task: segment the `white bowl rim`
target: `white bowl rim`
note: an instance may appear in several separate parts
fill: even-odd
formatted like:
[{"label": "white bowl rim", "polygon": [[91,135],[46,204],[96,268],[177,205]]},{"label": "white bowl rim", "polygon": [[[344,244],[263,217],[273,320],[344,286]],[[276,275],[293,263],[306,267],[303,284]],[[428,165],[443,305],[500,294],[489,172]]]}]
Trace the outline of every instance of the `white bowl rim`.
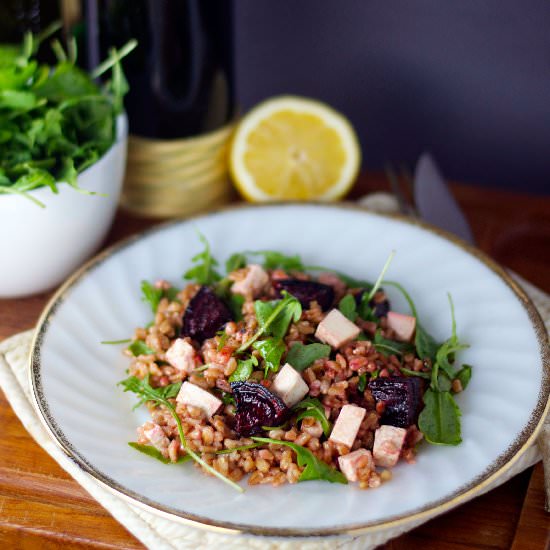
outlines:
[{"label": "white bowl rim", "polygon": [[[122,112],[116,116],[116,136],[111,146],[95,162],[83,171],[78,174],[78,178],[82,177],[90,171],[97,167],[100,163],[104,162],[107,156],[118,143],[127,139],[128,133],[128,121],[126,113]],[[24,192],[36,199],[46,199],[56,196],[48,186],[43,186]],[[13,200],[29,200],[19,194],[3,193],[0,196],[0,200],[4,201]],[[63,181],[56,181],[56,186],[68,186],[69,184]]]},{"label": "white bowl rim", "polygon": [[[118,496],[148,511],[164,517],[197,527],[230,534],[247,534],[286,537],[303,537],[365,534],[411,524],[418,524],[460,505],[490,489],[497,478],[507,472],[534,443],[550,410],[550,336],[536,307],[523,289],[502,267],[483,252],[453,234],[420,220],[407,217],[400,214],[380,214],[354,203],[344,202],[334,204],[323,202],[272,202],[254,205],[243,203],[230,205],[190,217],[168,221],[126,238],[104,250],[86,263],[71,276],[56,292],[45,307],[38,321],[31,345],[28,374],[30,382],[33,404],[43,425],[57,446],[83,471],[89,474],[104,487]],[[289,205],[315,206],[338,209],[348,209],[383,218],[396,220],[421,228],[450,242],[480,261],[510,289],[526,311],[538,342],[542,371],[542,377],[537,403],[528,422],[506,451],[493,462],[487,470],[452,494],[415,512],[365,524],[347,525],[340,528],[307,529],[283,528],[263,528],[224,521],[218,521],[188,513],[162,505],[120,485],[116,481],[96,470],[69,442],[50,413],[42,388],[40,360],[42,342],[49,324],[57,309],[65,300],[67,292],[93,269],[119,251],[151,235],[177,224],[200,220],[227,211]]]}]

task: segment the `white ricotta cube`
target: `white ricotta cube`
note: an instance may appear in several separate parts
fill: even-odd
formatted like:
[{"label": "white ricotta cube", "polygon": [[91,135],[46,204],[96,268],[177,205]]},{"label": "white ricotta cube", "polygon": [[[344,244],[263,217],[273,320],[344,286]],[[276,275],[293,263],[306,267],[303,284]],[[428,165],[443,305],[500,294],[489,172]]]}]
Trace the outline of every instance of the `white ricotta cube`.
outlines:
[{"label": "white ricotta cube", "polygon": [[342,444],[350,448],[352,447],[362,422],[366,413],[366,409],[355,405],[348,405],[343,406],[331,432],[329,439],[335,443]]},{"label": "white ricotta cube", "polygon": [[209,392],[190,382],[184,382],[181,387],[176,399],[177,402],[199,408],[203,411],[208,418],[212,417],[218,410],[222,404],[222,401]]},{"label": "white ricotta cube", "polygon": [[236,282],[232,285],[231,290],[234,294],[240,294],[244,296],[250,296],[254,297],[260,293],[269,280],[269,276],[261,266],[257,264],[250,264],[244,279]]},{"label": "white ricotta cube", "polygon": [[346,455],[342,455],[338,459],[340,469],[345,476],[350,482],[354,482],[358,481],[358,477],[357,472],[360,467],[366,467],[370,470],[374,470],[374,464],[371,452],[362,448],[354,451]]},{"label": "white ricotta cube", "polygon": [[142,430],[143,436],[147,438],[152,445],[158,450],[162,452],[167,451],[170,442],[168,438],[163,430],[159,425],[149,422],[144,425]]},{"label": "white ricotta cube", "polygon": [[167,362],[178,370],[188,374],[195,368],[195,351],[192,345],[182,338],[177,338],[172,344],[165,354]]},{"label": "white ricotta cube", "polygon": [[337,309],[333,309],[328,314],[319,324],[315,333],[315,337],[336,349],[348,343],[357,337],[360,332],[360,328],[348,319]]},{"label": "white ricotta cube", "polygon": [[282,399],[285,404],[289,407],[293,406],[304,398],[309,391],[309,387],[303,379],[300,373],[293,368],[290,364],[286,363],[276,376],[269,391],[271,391]]},{"label": "white ricotta cube", "polygon": [[373,449],[373,455],[376,466],[384,467],[393,467],[397,463],[405,441],[407,431],[403,428],[386,425],[382,425],[376,430]]},{"label": "white ricotta cube", "polygon": [[416,327],[416,318],[412,316],[390,311],[387,313],[387,325],[394,331],[397,340],[405,342],[410,342],[414,334]]}]

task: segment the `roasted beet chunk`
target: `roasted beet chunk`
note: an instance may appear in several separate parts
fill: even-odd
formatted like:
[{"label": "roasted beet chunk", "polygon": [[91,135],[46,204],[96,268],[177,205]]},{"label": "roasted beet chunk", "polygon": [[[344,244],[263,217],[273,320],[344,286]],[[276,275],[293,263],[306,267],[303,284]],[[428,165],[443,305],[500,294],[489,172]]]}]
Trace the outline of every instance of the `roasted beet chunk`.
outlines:
[{"label": "roasted beet chunk", "polygon": [[285,279],[274,281],[273,285],[280,295],[282,290],[285,290],[296,298],[304,308],[309,308],[310,302],[316,301],[324,311],[328,310],[332,305],[334,300],[334,289],[328,285],[313,281],[307,281],[295,279]]},{"label": "roasted beet chunk", "polygon": [[248,436],[260,433],[263,433],[262,426],[276,426],[281,424],[288,418],[289,410],[281,399],[272,393],[261,384],[249,382],[233,382],[231,385],[236,403],[236,418],[235,430],[241,436]]},{"label": "roasted beet chunk", "polygon": [[388,378],[378,378],[369,382],[369,388],[375,400],[383,402],[385,406],[384,412],[380,420],[381,424],[385,424],[399,427],[406,428],[415,423],[417,418],[421,401],[421,382],[419,378],[413,377],[390,377]]},{"label": "roasted beet chunk", "polygon": [[200,342],[215,335],[217,331],[221,329],[223,325],[232,319],[231,312],[225,303],[208,287],[202,286],[195,296],[191,300],[184,314],[182,323],[181,336],[188,336]]},{"label": "roasted beet chunk", "polygon": [[[374,298],[369,301],[369,306],[372,310],[375,316],[379,318],[387,316],[390,309],[390,303],[387,298],[381,301],[376,301]],[[355,296],[357,306],[359,306],[364,295],[367,290],[363,290]]]}]

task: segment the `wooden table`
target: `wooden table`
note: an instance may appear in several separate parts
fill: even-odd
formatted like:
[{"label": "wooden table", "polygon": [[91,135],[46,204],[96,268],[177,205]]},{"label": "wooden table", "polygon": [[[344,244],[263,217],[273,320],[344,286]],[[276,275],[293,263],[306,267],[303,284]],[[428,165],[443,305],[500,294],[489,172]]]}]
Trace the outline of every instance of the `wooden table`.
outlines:
[{"label": "wooden table", "polygon": [[[142,548],[141,544],[118,523],[47,455],[30,437],[10,408],[4,396],[0,392],[0,424],[2,431],[0,442],[0,544],[8,549],[55,548],[62,544],[64,548]],[[444,515],[387,544],[385,550],[418,549],[426,550],[493,549],[534,550],[550,547],[550,515],[544,513],[543,469],[540,464],[491,492]],[[479,246],[498,261],[514,270],[544,290],[550,291],[550,198],[515,194],[465,185],[453,185],[453,190],[470,221]],[[23,299],[0,300],[0,340],[33,326],[50,293]],[[107,241],[108,245],[153,223],[119,212]],[[352,198],[387,186],[381,175],[362,175],[352,194]]]}]

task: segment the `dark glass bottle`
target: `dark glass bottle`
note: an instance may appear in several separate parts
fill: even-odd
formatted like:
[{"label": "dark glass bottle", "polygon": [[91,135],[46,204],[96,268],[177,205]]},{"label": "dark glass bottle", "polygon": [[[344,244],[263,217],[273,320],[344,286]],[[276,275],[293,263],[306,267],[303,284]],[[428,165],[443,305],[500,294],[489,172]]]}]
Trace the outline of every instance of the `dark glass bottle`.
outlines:
[{"label": "dark glass bottle", "polygon": [[232,54],[232,4],[229,0],[85,0],[85,60],[88,68],[92,68],[106,57],[109,47],[120,47],[132,38],[138,39],[139,46],[122,62],[131,90],[125,100],[131,134],[146,138],[169,139],[195,136],[225,125],[233,117]]}]

